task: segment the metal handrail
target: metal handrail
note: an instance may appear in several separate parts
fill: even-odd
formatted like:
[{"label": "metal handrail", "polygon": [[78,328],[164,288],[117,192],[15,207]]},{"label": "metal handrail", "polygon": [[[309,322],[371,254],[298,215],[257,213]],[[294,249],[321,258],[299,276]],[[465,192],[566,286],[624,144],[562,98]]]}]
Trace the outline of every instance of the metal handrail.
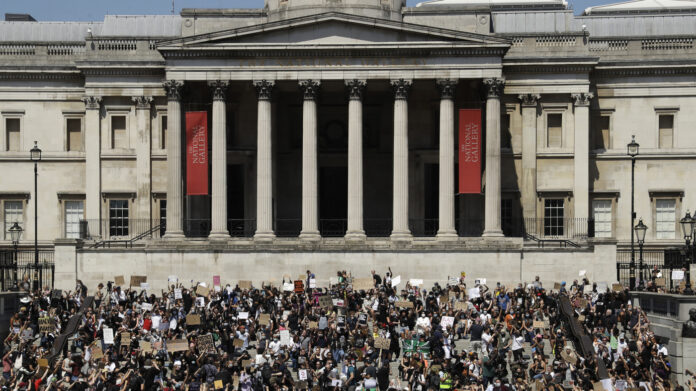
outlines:
[{"label": "metal handrail", "polygon": [[130,239],[114,240],[104,240],[96,243],[89,248],[94,249],[101,247],[102,246],[106,247],[108,245],[109,249],[111,244],[120,243],[124,243],[126,248],[132,248],[134,242],[142,239],[147,236],[151,236],[153,232],[157,232],[160,229],[161,225],[157,225],[142,233]]}]

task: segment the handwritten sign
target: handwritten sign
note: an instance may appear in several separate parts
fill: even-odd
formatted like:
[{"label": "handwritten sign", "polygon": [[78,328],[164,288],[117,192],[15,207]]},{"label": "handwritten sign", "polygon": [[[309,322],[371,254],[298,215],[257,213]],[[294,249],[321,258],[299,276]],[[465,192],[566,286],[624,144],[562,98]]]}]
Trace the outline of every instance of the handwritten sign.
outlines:
[{"label": "handwritten sign", "polygon": [[295,280],[294,283],[294,292],[298,294],[300,294],[304,292],[304,282],[301,280]]},{"label": "handwritten sign", "polygon": [[130,333],[126,332],[123,332],[121,335],[121,346],[129,346],[131,341],[131,337]]},{"label": "handwritten sign", "polygon": [[141,307],[143,310],[144,311],[152,311],[153,307],[154,306],[150,303],[143,303],[141,306]]},{"label": "handwritten sign", "polygon": [[460,301],[456,302],[455,301],[454,306],[455,310],[463,311],[467,310],[468,307],[466,302],[458,302]]},{"label": "handwritten sign", "polygon": [[179,300],[183,298],[182,293],[182,289],[178,288],[174,290],[174,294],[175,300]]},{"label": "handwritten sign", "polygon": [[199,336],[198,341],[199,351],[204,352],[216,352],[216,349],[214,345],[214,341],[212,335],[210,334],[207,334]]},{"label": "handwritten sign", "polygon": [[612,290],[616,292],[620,292],[624,290],[624,289],[621,283],[616,283],[612,284]]},{"label": "handwritten sign", "polygon": [[401,282],[401,277],[400,275],[395,277],[391,280],[391,286],[394,287],[398,286]]},{"label": "handwritten sign", "polygon": [[386,338],[378,337],[374,339],[374,347],[377,349],[389,349],[390,347],[390,340]]},{"label": "handwritten sign", "polygon": [[414,306],[413,302],[405,300],[401,300],[403,301],[397,301],[395,302],[395,306],[401,308],[414,308]]},{"label": "handwritten sign", "polygon": [[55,327],[53,318],[47,317],[41,317],[43,318],[39,318],[39,326],[40,332],[45,333],[50,333],[55,331]]},{"label": "handwritten sign", "polygon": [[362,290],[369,290],[373,288],[374,286],[374,279],[372,278],[357,278],[353,280],[353,289],[357,291]]},{"label": "handwritten sign", "polygon": [[167,345],[167,351],[171,352],[186,351],[188,350],[188,343],[186,339],[176,339],[178,340],[173,340],[168,342]]},{"label": "handwritten sign", "polygon": [[247,290],[252,288],[252,282],[248,280],[240,280],[238,283],[238,285],[240,289],[247,289]]},{"label": "handwritten sign", "polygon": [[656,278],[655,281],[655,285],[659,287],[665,287],[666,283],[666,279],[663,277],[661,278]]},{"label": "handwritten sign", "polygon": [[130,284],[131,288],[133,286],[139,287],[141,284],[142,283],[146,283],[147,281],[147,276],[131,276],[130,279]]},{"label": "handwritten sign", "polygon": [[200,315],[194,314],[190,314],[186,316],[186,324],[189,326],[193,326],[200,325],[201,323]]},{"label": "handwritten sign", "polygon": [[96,360],[100,359],[104,357],[101,347],[96,346],[91,348],[91,355],[92,359]]},{"label": "handwritten sign", "polygon": [[319,307],[323,309],[332,308],[333,306],[333,302],[331,297],[327,295],[323,295],[318,297]]},{"label": "handwritten sign", "polygon": [[410,279],[409,283],[413,286],[418,286],[423,285],[423,279]]},{"label": "handwritten sign", "polygon": [[259,315],[259,324],[264,325],[268,325],[270,322],[271,321],[270,314],[263,313]]},{"label": "handwritten sign", "polygon": [[198,285],[196,288],[196,294],[200,296],[208,296],[210,289],[203,285]]},{"label": "handwritten sign", "polygon": [[115,276],[114,280],[114,284],[117,286],[123,286],[125,285],[125,281],[124,276]]},{"label": "handwritten sign", "polygon": [[146,352],[151,352],[152,350],[152,346],[151,342],[145,341],[140,341],[139,343],[139,347],[141,351]]},{"label": "handwritten sign", "polygon": [[536,321],[533,321],[533,328],[544,328],[545,325],[543,321],[538,320],[534,320]]},{"label": "handwritten sign", "polygon": [[37,361],[38,364],[40,368],[47,368],[49,367],[48,360],[44,358],[39,358]]},{"label": "handwritten sign", "polygon": [[104,344],[114,344],[114,338],[113,329],[109,328],[103,328],[102,333],[103,331],[103,338]]},{"label": "handwritten sign", "polygon": [[233,341],[233,346],[236,347],[242,347],[244,345],[244,341],[242,339],[238,339],[236,337]]}]

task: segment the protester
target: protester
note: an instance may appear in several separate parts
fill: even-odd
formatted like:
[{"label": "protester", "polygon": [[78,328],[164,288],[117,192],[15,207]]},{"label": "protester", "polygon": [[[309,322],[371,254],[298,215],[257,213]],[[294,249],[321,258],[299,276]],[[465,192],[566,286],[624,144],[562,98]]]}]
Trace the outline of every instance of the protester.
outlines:
[{"label": "protester", "polygon": [[[637,389],[656,391],[681,389],[671,381],[672,368],[665,345],[651,331],[647,315],[631,305],[627,290],[583,281],[546,287],[539,278],[510,290],[500,284],[491,290],[482,279],[471,285],[462,278],[449,278],[446,286],[435,285],[427,291],[420,280],[402,281],[390,271],[381,277],[375,270],[368,279],[354,279],[344,271],[331,278],[331,285],[317,288],[314,272],[309,271],[299,280],[252,287],[250,282],[240,281],[236,286],[199,283],[186,287],[173,278],[167,291],[151,292],[146,283],[137,288],[107,282],[89,290],[79,281],[75,292],[44,291],[29,293],[21,299],[21,308],[9,321],[10,335],[4,340],[2,390],[227,390],[258,391],[285,390],[459,390],[495,391],[508,390],[592,390],[605,384],[617,390]],[[590,352],[582,352],[571,322],[577,322],[592,341]],[[572,319],[566,319],[559,307],[562,296],[568,299],[575,313]],[[685,386],[694,391],[694,376]]]}]

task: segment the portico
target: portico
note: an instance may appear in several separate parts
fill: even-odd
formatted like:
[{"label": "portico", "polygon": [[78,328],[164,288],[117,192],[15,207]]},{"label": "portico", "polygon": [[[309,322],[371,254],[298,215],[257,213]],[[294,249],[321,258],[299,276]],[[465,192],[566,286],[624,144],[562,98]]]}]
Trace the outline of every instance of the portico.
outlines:
[{"label": "portico", "polygon": [[[299,217],[299,239],[311,242],[321,238],[320,214],[330,215],[337,210],[325,203],[344,203],[345,226],[341,227],[348,241],[362,241],[368,236],[390,236],[393,241],[409,240],[411,236],[410,218],[413,210],[423,206],[408,202],[413,190],[414,148],[423,148],[409,140],[424,133],[435,133],[435,157],[439,185],[430,190],[437,197],[435,217],[439,222],[438,238],[455,240],[455,109],[471,107],[485,108],[485,236],[502,236],[500,209],[500,97],[504,83],[501,59],[509,44],[493,37],[398,23],[367,27],[370,18],[329,13],[317,16],[273,23],[257,30],[244,28],[162,42],[159,48],[168,63],[165,86],[169,92],[169,110],[177,110],[178,114],[168,116],[168,136],[181,141],[183,107],[190,106],[181,90],[210,88],[211,110],[211,239],[221,240],[230,236],[225,224],[229,217],[226,204],[228,188],[237,184],[226,182],[229,151],[225,152],[230,99],[225,97],[235,96],[233,105],[252,108],[242,90],[255,89],[256,129],[240,129],[241,133],[256,131],[255,162],[255,182],[243,186],[254,189],[255,211],[244,216],[255,215],[255,240],[270,241],[276,236],[280,220]],[[168,145],[167,238],[181,239],[179,227],[184,227],[182,156],[168,149],[182,149],[173,139]],[[385,161],[385,152],[390,155],[387,164],[382,164],[378,181],[391,183],[391,200],[379,193],[379,209],[391,209],[391,215],[382,210],[377,213],[390,230],[379,233],[365,227],[375,227],[366,189],[365,170],[378,170],[377,160]],[[433,102],[437,102],[436,119],[413,118],[409,102]],[[366,39],[339,46],[333,45],[337,32],[348,30]],[[338,174],[346,184],[343,197],[335,197],[336,186],[324,185],[320,191],[320,182]],[[299,188],[300,212],[288,206],[275,195],[295,192]],[[285,172],[293,163],[292,148],[287,150],[282,142],[299,143],[300,163],[297,172]],[[326,142],[325,132],[342,133],[342,124],[347,124],[346,144]],[[320,170],[320,160],[338,160],[336,165],[347,170]],[[394,44],[398,35],[409,36],[403,44]],[[378,142],[366,140],[372,133],[382,136]],[[370,114],[363,116],[365,100],[370,104]],[[422,179],[416,178],[417,186],[425,186]],[[369,151],[371,142],[376,152]]]}]

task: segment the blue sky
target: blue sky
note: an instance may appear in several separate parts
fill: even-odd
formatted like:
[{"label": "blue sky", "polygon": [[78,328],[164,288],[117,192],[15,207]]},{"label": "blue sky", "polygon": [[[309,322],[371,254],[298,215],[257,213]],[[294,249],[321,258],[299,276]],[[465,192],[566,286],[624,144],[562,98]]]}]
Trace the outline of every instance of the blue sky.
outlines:
[{"label": "blue sky", "polygon": [[[101,21],[105,14],[166,14],[171,12],[172,6],[172,0],[0,0],[0,13],[25,13],[29,13],[40,21]],[[264,0],[174,0],[177,14],[183,8],[262,8]],[[620,0],[568,0],[577,14],[587,7],[594,5],[616,2]],[[407,0],[410,7],[423,0]]]}]

